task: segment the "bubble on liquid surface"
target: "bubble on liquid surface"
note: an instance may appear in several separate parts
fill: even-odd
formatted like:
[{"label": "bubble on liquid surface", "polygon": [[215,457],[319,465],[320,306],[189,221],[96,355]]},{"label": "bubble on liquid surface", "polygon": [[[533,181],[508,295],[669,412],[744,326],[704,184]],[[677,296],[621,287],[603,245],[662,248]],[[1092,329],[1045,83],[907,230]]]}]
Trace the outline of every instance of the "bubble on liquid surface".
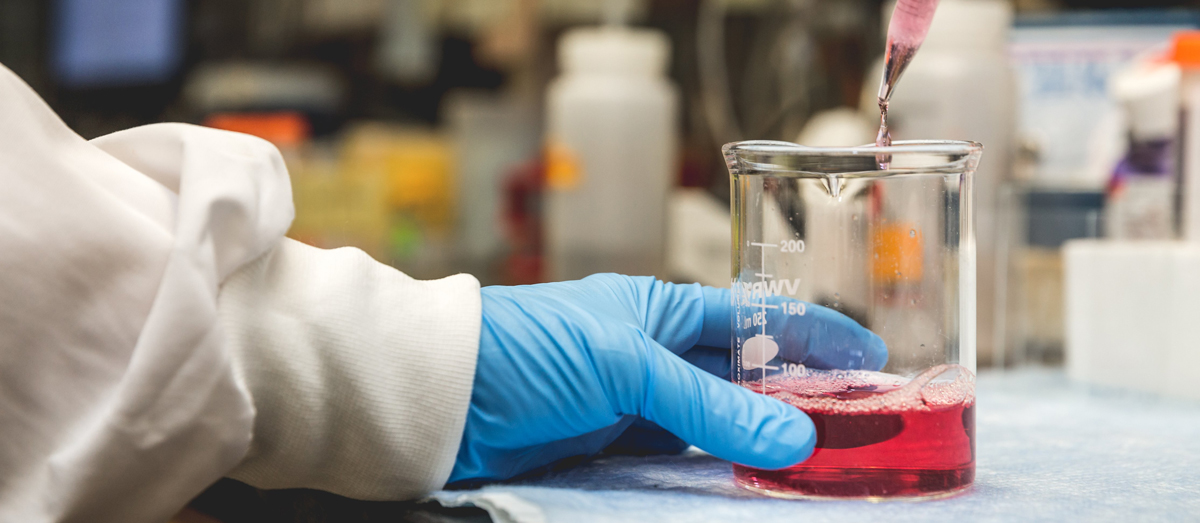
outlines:
[{"label": "bubble on liquid surface", "polygon": [[910,237],[914,237],[916,236],[916,232],[915,229],[910,229]]},{"label": "bubble on liquid surface", "polygon": [[757,392],[765,390],[767,395],[783,401],[808,412],[826,414],[889,414],[916,411],[935,411],[974,403],[974,374],[964,367],[952,363],[929,368],[910,381],[896,375],[869,371],[834,371],[811,369],[802,377],[778,375],[767,378],[765,386],[761,381],[743,382],[744,387]]},{"label": "bubble on liquid surface", "polygon": [[927,383],[921,390],[921,397],[925,404],[932,408],[941,408],[954,406],[963,403],[967,396],[968,392],[964,387],[956,386],[959,376],[964,372],[969,372],[964,368],[956,365],[949,366]]}]

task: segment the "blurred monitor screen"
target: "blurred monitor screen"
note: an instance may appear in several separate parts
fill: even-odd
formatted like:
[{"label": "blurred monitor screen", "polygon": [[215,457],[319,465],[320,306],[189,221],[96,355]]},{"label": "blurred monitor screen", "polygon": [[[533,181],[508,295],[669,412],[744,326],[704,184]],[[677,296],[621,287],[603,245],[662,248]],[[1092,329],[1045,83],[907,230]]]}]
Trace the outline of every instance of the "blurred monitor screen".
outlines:
[{"label": "blurred monitor screen", "polygon": [[183,56],[183,0],[58,0],[55,6],[53,24],[52,67],[57,78],[64,86],[79,88],[161,83],[167,81],[176,70]]}]

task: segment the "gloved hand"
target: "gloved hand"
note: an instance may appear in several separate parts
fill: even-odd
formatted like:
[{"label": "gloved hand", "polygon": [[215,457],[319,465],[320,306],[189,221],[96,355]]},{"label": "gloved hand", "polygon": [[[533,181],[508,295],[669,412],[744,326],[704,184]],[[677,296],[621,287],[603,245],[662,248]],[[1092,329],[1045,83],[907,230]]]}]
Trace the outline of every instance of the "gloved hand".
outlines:
[{"label": "gloved hand", "polygon": [[[729,290],[657,282],[654,278],[599,274],[578,281],[514,287],[487,287],[482,290],[482,327],[476,375],[464,433],[450,481],[506,479],[567,457],[593,455],[617,438],[635,420],[643,418],[718,457],[754,467],[772,469],[788,467],[809,457],[816,442],[813,424],[801,410],[716,377],[729,372],[732,302]],[[847,368],[882,368],[887,351],[881,339],[841,313],[809,304],[805,316],[774,317],[792,337],[784,351],[804,350],[804,362],[837,362]]]}]

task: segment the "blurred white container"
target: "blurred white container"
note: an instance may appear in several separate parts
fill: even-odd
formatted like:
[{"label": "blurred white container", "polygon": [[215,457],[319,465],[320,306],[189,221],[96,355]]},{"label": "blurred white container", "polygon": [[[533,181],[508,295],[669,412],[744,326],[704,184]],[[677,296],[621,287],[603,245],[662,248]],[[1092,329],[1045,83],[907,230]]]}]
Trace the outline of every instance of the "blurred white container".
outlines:
[{"label": "blurred white container", "polygon": [[600,271],[663,277],[667,191],[673,182],[676,164],[678,93],[666,75],[670,45],[666,36],[658,31],[611,26],[570,30],[559,44],[560,75],[549,85],[547,97],[547,154],[546,245],[550,280],[577,279]]},{"label": "blurred white container", "polygon": [[1069,377],[1082,382],[1200,400],[1200,303],[1200,246],[1183,242],[1119,242],[1092,240],[1073,240],[1064,247],[1065,269],[1066,368]]},{"label": "blurred white container", "polygon": [[1174,39],[1171,53],[1173,61],[1181,67],[1182,73],[1180,98],[1183,111],[1181,186],[1180,210],[1181,214],[1181,237],[1186,240],[1200,243],[1200,32],[1189,31],[1177,34]]},{"label": "blurred white container", "polygon": [[692,281],[711,286],[728,288],[730,284],[730,262],[732,258],[731,221],[730,207],[727,203],[719,200],[703,189],[683,188],[672,191],[669,200],[668,238],[666,257],[668,274],[673,281]]},{"label": "blurred white container", "polygon": [[[926,39],[900,80],[890,103],[888,124],[895,140],[930,139],[970,140],[982,143],[985,149],[975,180],[978,281],[978,349],[981,360],[989,360],[1002,340],[998,327],[996,289],[1003,284],[1003,274],[997,272],[996,248],[999,238],[997,223],[997,197],[1002,183],[1010,176],[1015,128],[1016,85],[1008,53],[1009,34],[1012,21],[1012,5],[1004,0],[941,0]],[[870,77],[864,84],[860,108],[878,118],[876,99],[883,62],[881,57],[869,71]],[[884,6],[884,18],[890,17],[893,3]]]},{"label": "blurred white container", "polygon": [[1018,74],[1019,108],[1018,128],[1023,145],[1031,161],[1025,174],[1033,185],[1043,188],[1097,190],[1103,188],[1122,153],[1125,140],[1119,106],[1107,89],[1110,75],[1148,53],[1153,53],[1169,41],[1173,32],[1190,26],[1194,18],[1181,11],[1134,10],[1081,11],[1068,10],[1051,14],[1028,15],[1019,21],[1013,32],[1011,54]]},{"label": "blurred white container", "polygon": [[453,142],[457,180],[458,232],[458,254],[462,268],[489,284],[494,277],[495,261],[501,257],[505,248],[505,224],[502,210],[505,178],[511,170],[537,153],[540,143],[540,123],[534,104],[526,104],[512,97],[481,92],[457,91],[448,95],[443,109],[447,116],[447,125]]},{"label": "blurred white container", "polygon": [[1176,177],[1176,138],[1178,134],[1180,70],[1174,63],[1137,63],[1116,73],[1110,78],[1109,87],[1111,95],[1121,105],[1127,124],[1128,145],[1122,159],[1116,166],[1110,183],[1106,213],[1106,236],[1115,239],[1170,239],[1174,237],[1175,222],[1174,218]]}]

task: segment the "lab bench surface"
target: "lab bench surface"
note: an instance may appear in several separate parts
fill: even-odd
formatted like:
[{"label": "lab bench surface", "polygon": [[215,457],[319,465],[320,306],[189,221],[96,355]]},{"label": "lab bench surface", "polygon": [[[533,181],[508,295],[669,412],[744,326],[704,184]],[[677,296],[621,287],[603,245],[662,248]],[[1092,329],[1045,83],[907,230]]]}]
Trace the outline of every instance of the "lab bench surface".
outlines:
[{"label": "lab bench surface", "polygon": [[[695,450],[676,456],[599,458],[579,466],[512,483],[487,486],[480,490],[441,491],[433,497],[444,504],[471,503],[488,509],[494,521],[545,522],[630,521],[677,522],[889,521],[1036,521],[1067,520],[1094,521],[1200,521],[1200,404],[1068,383],[1059,370],[1027,369],[1005,372],[985,371],[979,376],[977,390],[977,471],[975,485],[963,494],[947,499],[920,502],[792,501],[765,498],[733,486],[730,464]],[[487,516],[477,509],[451,509],[427,501],[421,504],[394,504],[392,521],[487,521]],[[317,507],[337,521],[337,508]]]}]

